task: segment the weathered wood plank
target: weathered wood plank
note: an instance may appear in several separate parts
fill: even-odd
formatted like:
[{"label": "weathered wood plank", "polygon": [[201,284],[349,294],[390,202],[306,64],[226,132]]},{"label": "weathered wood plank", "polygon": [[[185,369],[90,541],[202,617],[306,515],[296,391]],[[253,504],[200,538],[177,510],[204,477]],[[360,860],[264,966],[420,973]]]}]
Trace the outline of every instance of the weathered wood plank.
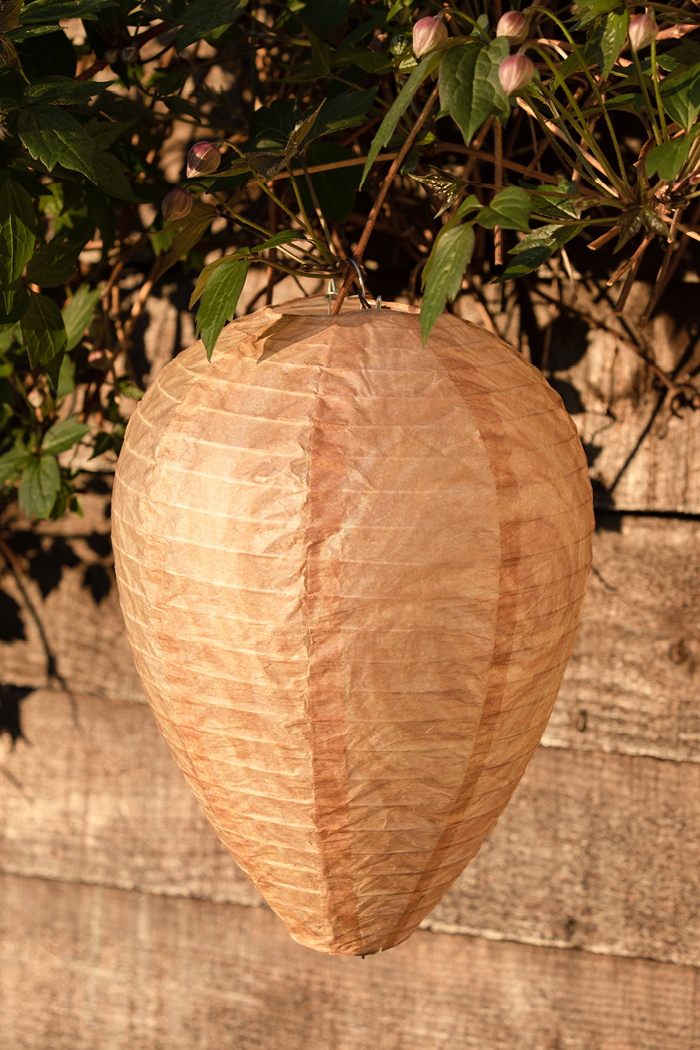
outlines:
[{"label": "weathered wood plank", "polygon": [[[697,338],[697,274],[686,275],[695,283],[676,283],[666,292],[663,309],[642,332],[635,329],[635,322],[642,314],[651,291],[648,283],[635,283],[624,316],[633,320],[627,330],[615,313],[605,290],[591,280],[570,281],[562,272],[560,280],[537,282],[551,300],[525,294],[504,302],[504,286],[484,284],[482,292],[501,335],[542,369],[573,415],[587,451],[598,505],[622,510],[700,513],[700,413],[664,394],[664,386],[630,344],[630,333],[642,352],[680,385],[691,383],[697,394],[700,347]],[[484,323],[475,293],[467,292],[456,301],[457,311],[468,320]],[[562,308],[561,301],[603,326],[594,326]]]},{"label": "weathered wood plank", "polygon": [[[543,743],[552,746],[652,756],[700,763],[700,709],[697,699],[700,658],[700,609],[697,598],[697,581],[700,577],[700,525],[690,521],[599,514],[600,526],[594,537],[594,565],[575,651]],[[109,594],[97,606],[84,585],[86,565],[101,564],[84,538],[71,538],[69,543],[82,560],[75,568],[64,568],[61,583],[43,602],[35,581],[26,581],[65,679],[77,694],[145,703],[126,637],[113,579]],[[0,643],[0,681],[40,687],[46,683],[46,662],[36,627],[24,610],[27,642]],[[21,606],[22,600],[11,577],[6,573],[0,584]],[[75,530],[79,520],[62,524],[65,530]],[[88,536],[95,531],[94,524],[83,522]]]},{"label": "weathered wood plank", "polygon": [[19,740],[13,752],[0,745],[0,843],[0,869],[14,873],[140,889],[153,893],[182,894],[254,905],[262,900],[214,835],[172,759],[147,706],[76,697],[76,723],[67,696],[42,689],[23,702],[25,741]]},{"label": "weathered wood plank", "polygon": [[542,743],[547,745],[700,762],[700,705],[697,698],[700,681],[700,605],[697,594],[700,577],[700,522],[599,514],[599,529],[594,538],[593,568],[574,654]]},{"label": "weathered wood plank", "polygon": [[[23,531],[21,519],[16,522],[18,530],[11,542],[23,571],[22,583],[40,619],[59,672],[75,693],[111,699],[146,703],[133,662],[118,601],[110,539],[109,496],[88,493],[82,497],[84,518],[73,513],[57,522],[42,522],[34,532]],[[7,598],[16,604],[14,630],[8,621],[0,635],[15,637],[10,645],[0,640],[0,682],[39,687],[47,685],[47,659],[38,629],[11,573],[0,558],[0,588],[5,595],[0,612],[8,612]],[[25,639],[15,639],[20,619]]]},{"label": "weathered wood plank", "polygon": [[[425,922],[433,927],[549,945],[570,945],[598,951],[700,965],[700,765],[540,747],[499,824],[475,860]],[[173,763],[146,707],[93,700],[78,701],[79,729],[74,726],[68,701],[58,694],[36,693],[25,702],[28,745],[19,742],[14,752],[5,755],[0,780],[0,871],[248,904],[259,903],[259,897],[218,843]]]},{"label": "weathered wood plank", "polygon": [[392,951],[365,959],[323,956],[293,943],[277,919],[267,910],[3,876],[0,880],[0,1030],[4,1045],[13,1050],[246,1050],[450,1050],[682,1050],[695,1050],[700,1039],[697,1015],[697,971],[687,967],[422,932]]},{"label": "weathered wood plank", "polygon": [[652,759],[540,748],[498,825],[478,855],[426,921],[434,928],[511,938],[534,944],[570,945],[593,950],[700,966],[700,767],[696,764],[664,762]]}]

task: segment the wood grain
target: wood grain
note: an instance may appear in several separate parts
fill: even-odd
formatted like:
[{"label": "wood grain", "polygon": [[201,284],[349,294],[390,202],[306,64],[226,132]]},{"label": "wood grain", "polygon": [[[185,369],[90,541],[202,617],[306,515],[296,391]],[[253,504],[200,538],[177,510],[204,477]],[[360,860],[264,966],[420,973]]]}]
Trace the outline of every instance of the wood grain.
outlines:
[{"label": "wood grain", "polygon": [[152,893],[190,895],[254,905],[261,903],[261,898],[215,836],[174,763],[146,704],[114,703],[89,697],[76,697],[77,727],[74,721],[72,707],[65,695],[45,690],[36,692],[24,702],[25,741],[19,740],[11,754],[0,744],[0,797],[0,864],[3,871],[127,888],[137,887]]},{"label": "wood grain", "polygon": [[697,522],[598,514],[599,529],[594,538],[593,567],[575,651],[542,743],[548,746],[652,756],[677,761],[700,762],[700,707],[698,700],[700,661],[700,603],[697,596],[700,577],[700,528]]},{"label": "wood grain", "polygon": [[[540,747],[506,811],[480,853],[426,921],[430,928],[700,965],[700,834],[700,765]],[[92,700],[78,701],[80,729],[75,728],[67,699],[56,694],[36,693],[25,702],[28,745],[21,743],[4,758],[0,780],[0,868],[6,872],[247,904],[261,901],[215,837],[171,759],[146,707]]]},{"label": "wood grain", "polygon": [[0,1033],[4,1045],[13,1050],[273,1050],[454,1050],[694,1050],[698,1043],[696,972],[693,968],[422,932],[388,953],[362,959],[323,956],[293,943],[280,922],[267,910],[5,876],[0,879]]},{"label": "wood grain", "polygon": [[[505,309],[503,286],[486,285],[482,290],[500,334],[539,366],[563,399],[577,426],[587,451],[598,506],[620,510],[700,513],[700,413],[673,401],[673,397],[631,344],[636,340],[639,350],[678,384],[691,383],[697,392],[700,366],[700,345],[697,339],[697,275],[689,274],[695,283],[673,285],[664,296],[664,308],[641,333],[635,323],[643,312],[652,290],[645,282],[636,282],[625,312],[627,324],[613,313],[616,289],[606,290],[585,279],[538,280],[537,285],[550,299],[522,294]],[[467,291],[455,304],[460,316],[483,324],[483,313],[474,294]],[[598,320],[600,328],[585,322],[579,314]],[[580,314],[567,312],[562,303],[569,305]]]}]

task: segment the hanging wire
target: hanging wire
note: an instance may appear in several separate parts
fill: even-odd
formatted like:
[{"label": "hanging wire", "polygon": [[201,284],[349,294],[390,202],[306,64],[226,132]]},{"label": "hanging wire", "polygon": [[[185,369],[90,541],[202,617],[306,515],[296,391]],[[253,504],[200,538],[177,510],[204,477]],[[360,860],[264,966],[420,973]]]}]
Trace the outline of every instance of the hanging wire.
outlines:
[{"label": "hanging wire", "polygon": [[[359,289],[358,296],[360,302],[363,309],[374,309],[380,310],[382,307],[382,300],[381,295],[377,296],[374,308],[370,304],[368,300],[363,277],[360,269],[357,263],[353,258],[346,261],[355,267]],[[326,296],[328,300],[328,313],[331,314],[332,310],[332,299],[338,295],[334,278],[328,280],[328,287],[326,292]]]}]

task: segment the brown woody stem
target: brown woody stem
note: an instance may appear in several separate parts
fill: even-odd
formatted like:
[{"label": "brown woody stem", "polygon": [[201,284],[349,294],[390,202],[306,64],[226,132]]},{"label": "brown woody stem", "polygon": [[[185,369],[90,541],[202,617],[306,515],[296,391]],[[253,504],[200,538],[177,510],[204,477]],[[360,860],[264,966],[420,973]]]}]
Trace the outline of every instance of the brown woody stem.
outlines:
[{"label": "brown woody stem", "polygon": [[[387,193],[404,159],[427,119],[438,97],[439,87],[437,82],[434,88],[411,132],[393,162],[384,180],[370,213],[353,256],[353,260],[359,265]],[[358,278],[354,266],[348,266],[345,279],[340,289],[332,311],[333,316],[338,314],[352,284]]]}]

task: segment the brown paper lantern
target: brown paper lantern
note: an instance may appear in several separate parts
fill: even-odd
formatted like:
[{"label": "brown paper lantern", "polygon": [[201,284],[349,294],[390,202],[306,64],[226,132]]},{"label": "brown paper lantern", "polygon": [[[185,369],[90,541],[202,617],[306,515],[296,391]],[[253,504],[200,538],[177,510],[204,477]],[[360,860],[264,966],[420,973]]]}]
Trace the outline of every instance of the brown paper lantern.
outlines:
[{"label": "brown paper lantern", "polygon": [[159,727],[215,832],[300,943],[328,953],[371,954],[407,939],[477,852],[516,787],[550,715],[576,635],[589,565],[593,508],[585,458],[573,422],[541,374],[495,336],[450,315],[440,317],[424,349],[417,315],[404,307],[367,311],[348,305],[334,318],[318,299],[297,301],[243,318],[226,327],[208,364],[201,342],[179,355],[158,375],[129,424],[114,489],[114,539],[121,601],[137,666]]}]

